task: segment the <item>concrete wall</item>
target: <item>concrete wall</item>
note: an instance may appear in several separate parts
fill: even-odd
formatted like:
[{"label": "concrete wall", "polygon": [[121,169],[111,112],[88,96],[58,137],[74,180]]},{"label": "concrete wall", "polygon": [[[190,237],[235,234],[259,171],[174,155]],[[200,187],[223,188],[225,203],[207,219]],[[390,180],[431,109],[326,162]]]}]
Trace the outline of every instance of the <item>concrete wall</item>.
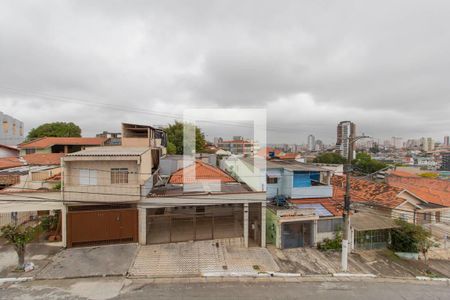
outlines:
[{"label": "concrete wall", "polygon": [[279,229],[278,218],[274,212],[270,209],[266,209],[266,240],[268,244],[271,244],[276,245],[277,237],[277,232]]},{"label": "concrete wall", "polygon": [[258,169],[244,162],[238,158],[231,158],[227,159],[221,161],[221,168],[231,174],[237,179],[242,182],[244,182],[254,191],[266,191],[266,183],[265,172],[262,172]]},{"label": "concrete wall", "polygon": [[0,112],[0,125],[1,123],[0,132],[0,144],[14,146],[24,141],[24,125],[21,121],[3,113],[4,112]]},{"label": "concrete wall", "polygon": [[[135,202],[140,200],[141,192],[141,186],[150,175],[134,174],[133,173],[151,173],[151,153],[149,157],[150,150],[143,155],[141,159],[135,157],[131,157],[126,160],[120,160],[116,158],[115,160],[88,160],[64,161],[64,201],[119,202]],[[111,168],[128,168],[128,184],[111,184]],[[89,169],[95,171],[97,185],[80,185],[80,169]],[[137,163],[141,161],[141,165]]]}]

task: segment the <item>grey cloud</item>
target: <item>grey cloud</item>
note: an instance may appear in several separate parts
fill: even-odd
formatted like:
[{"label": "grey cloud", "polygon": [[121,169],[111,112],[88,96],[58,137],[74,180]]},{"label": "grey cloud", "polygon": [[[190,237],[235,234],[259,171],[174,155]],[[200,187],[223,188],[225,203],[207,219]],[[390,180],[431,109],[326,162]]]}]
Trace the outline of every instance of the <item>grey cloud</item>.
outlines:
[{"label": "grey cloud", "polygon": [[[247,1],[240,3],[225,1],[196,1],[188,3],[177,1],[114,1],[48,1],[45,6],[33,1],[2,1],[0,5],[0,88],[1,111],[19,116],[31,127],[51,119],[67,118],[78,122],[89,133],[115,127],[120,119],[134,119],[155,123],[167,123],[171,119],[125,111],[78,105],[71,111],[66,111],[63,102],[55,102],[39,96],[43,94],[65,97],[145,109],[159,108],[173,114],[181,114],[183,107],[269,107],[269,126],[293,128],[299,131],[284,137],[271,133],[272,138],[299,142],[310,132],[318,132],[324,139],[333,140],[335,125],[340,119],[355,119],[359,127],[387,137],[392,134],[410,136],[428,135],[439,137],[449,128],[450,58],[449,4],[445,1],[284,1]],[[304,110],[304,102],[293,100],[298,94],[308,94],[311,100],[305,114],[285,118],[293,112]],[[17,103],[32,104],[42,113],[37,115],[28,109],[17,110]],[[51,107],[52,114],[44,113],[47,106]]]}]

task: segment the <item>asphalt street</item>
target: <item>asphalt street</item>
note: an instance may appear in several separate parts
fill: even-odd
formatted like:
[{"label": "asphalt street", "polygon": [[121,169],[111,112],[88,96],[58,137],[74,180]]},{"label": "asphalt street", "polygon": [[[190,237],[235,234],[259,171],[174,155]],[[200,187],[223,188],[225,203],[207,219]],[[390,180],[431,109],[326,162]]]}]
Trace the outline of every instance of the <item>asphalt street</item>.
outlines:
[{"label": "asphalt street", "polygon": [[0,299],[151,299],[300,299],[320,299],[347,300],[356,299],[360,300],[381,299],[393,300],[398,299],[450,299],[450,288],[448,283],[411,281],[407,282],[381,282],[373,280],[359,281],[281,282],[260,282],[244,281],[209,283],[157,283],[147,280],[132,280],[120,278],[89,278],[90,279],[54,280],[49,281],[41,280],[0,286]]}]

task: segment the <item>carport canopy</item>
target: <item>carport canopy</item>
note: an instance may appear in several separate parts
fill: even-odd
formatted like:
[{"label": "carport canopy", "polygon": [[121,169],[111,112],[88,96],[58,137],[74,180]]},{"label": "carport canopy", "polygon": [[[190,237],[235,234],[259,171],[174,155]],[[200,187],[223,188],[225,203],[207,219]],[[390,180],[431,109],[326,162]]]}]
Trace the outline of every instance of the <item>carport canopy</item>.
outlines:
[{"label": "carport canopy", "polygon": [[384,216],[376,215],[376,213],[359,212],[352,215],[350,221],[351,219],[351,226],[354,230],[359,231],[378,230],[394,228],[397,228],[398,226],[393,219]]}]

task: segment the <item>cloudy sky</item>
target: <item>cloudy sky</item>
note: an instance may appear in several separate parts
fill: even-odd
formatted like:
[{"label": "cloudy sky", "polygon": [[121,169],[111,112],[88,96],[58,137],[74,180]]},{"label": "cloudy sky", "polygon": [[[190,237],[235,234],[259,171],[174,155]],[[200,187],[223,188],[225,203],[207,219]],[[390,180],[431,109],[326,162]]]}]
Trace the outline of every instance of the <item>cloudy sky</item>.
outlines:
[{"label": "cloudy sky", "polygon": [[[212,1],[113,1],[31,1],[1,0],[0,5],[0,110],[24,121],[27,130],[44,122],[57,121],[72,121],[78,123],[86,136],[105,130],[119,130],[121,120],[149,124],[166,124],[181,116],[185,108],[267,108],[269,142],[302,143],[310,132],[327,142],[334,142],[337,121],[350,119],[356,123],[359,131],[380,138],[395,136],[410,137],[431,136],[440,141],[445,134],[450,134],[450,3],[446,1],[357,1]],[[246,126],[225,125],[218,123],[203,125],[208,138],[219,135],[248,134]]]}]

